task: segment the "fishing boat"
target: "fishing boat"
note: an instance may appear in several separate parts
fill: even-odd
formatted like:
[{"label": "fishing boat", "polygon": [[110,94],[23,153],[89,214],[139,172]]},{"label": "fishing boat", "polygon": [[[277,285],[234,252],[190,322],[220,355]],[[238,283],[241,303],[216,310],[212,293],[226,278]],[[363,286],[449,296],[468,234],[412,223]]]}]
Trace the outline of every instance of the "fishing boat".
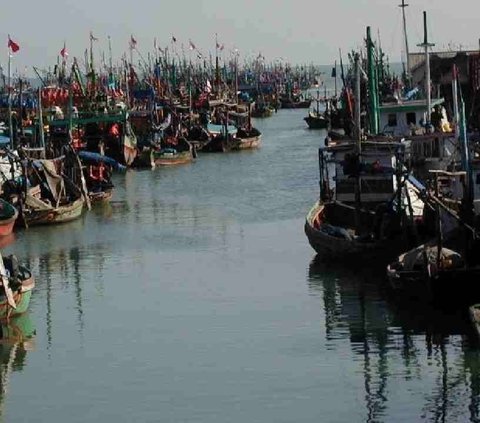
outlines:
[{"label": "fishing boat", "polygon": [[259,130],[253,127],[248,128],[239,128],[236,135],[234,139],[235,143],[231,150],[235,150],[254,149],[260,147],[262,134]]},{"label": "fishing boat", "polygon": [[268,104],[266,102],[260,101],[257,100],[253,105],[251,112],[251,117],[258,118],[265,118],[270,117],[274,114],[274,109]]},{"label": "fishing boat", "polygon": [[196,155],[194,148],[184,137],[167,137],[162,143],[159,149],[153,151],[153,159],[156,166],[169,166],[185,164],[192,162]]},{"label": "fishing boat", "polygon": [[17,195],[17,201],[22,201],[22,217],[26,226],[65,223],[79,218],[82,214],[86,202],[83,190],[70,178],[62,171],[62,158],[48,160],[35,160],[29,163],[27,171],[29,185],[26,190],[26,194]]},{"label": "fishing boat", "polygon": [[18,217],[18,213],[17,209],[8,202],[0,198],[0,237],[4,237],[9,235],[12,233],[15,222]]},{"label": "fishing boat", "polygon": [[111,178],[113,170],[124,170],[127,168],[115,160],[109,157],[96,153],[84,151],[80,151],[78,154],[83,164],[83,170],[86,182],[89,197],[92,203],[109,201],[112,198],[114,186]]},{"label": "fishing boat", "polygon": [[281,108],[284,109],[307,109],[309,108],[311,104],[311,100],[307,99],[308,100],[299,100],[297,101],[289,99],[280,99],[281,103]]},{"label": "fishing boat", "polygon": [[320,113],[317,111],[310,111],[308,116],[304,117],[304,119],[310,129],[324,129],[328,128],[329,122],[327,118],[324,113]]},{"label": "fishing boat", "polygon": [[0,319],[8,319],[11,317],[25,313],[27,311],[32,293],[35,286],[35,280],[30,271],[25,267],[19,264],[17,258],[13,255],[3,258],[0,256],[1,287],[0,292]]},{"label": "fishing boat", "polygon": [[[321,196],[306,216],[305,232],[312,248],[318,253],[342,258],[346,256],[358,257],[378,256],[381,252],[390,257],[394,256],[402,245],[407,245],[409,233],[401,228],[406,199],[410,197],[410,204],[414,201],[410,196],[406,183],[396,172],[402,149],[402,144],[366,141],[362,143],[361,161],[355,153],[357,148],[354,143],[348,142],[319,149],[319,156]],[[335,187],[330,186],[332,177],[335,181]],[[410,213],[420,213],[412,207]],[[410,216],[412,222],[415,216]]]},{"label": "fishing boat", "polygon": [[357,258],[372,257],[379,261],[394,257],[415,239],[415,223],[417,215],[424,210],[420,207],[414,207],[418,202],[409,186],[408,179],[409,175],[405,167],[405,148],[404,144],[380,140],[374,141],[365,140],[361,135],[360,96],[360,74],[359,55],[355,54],[356,89],[355,96],[355,139],[341,141],[319,148],[320,198],[307,215],[305,226],[305,232],[310,243],[317,253],[329,255],[341,259],[349,256]]}]

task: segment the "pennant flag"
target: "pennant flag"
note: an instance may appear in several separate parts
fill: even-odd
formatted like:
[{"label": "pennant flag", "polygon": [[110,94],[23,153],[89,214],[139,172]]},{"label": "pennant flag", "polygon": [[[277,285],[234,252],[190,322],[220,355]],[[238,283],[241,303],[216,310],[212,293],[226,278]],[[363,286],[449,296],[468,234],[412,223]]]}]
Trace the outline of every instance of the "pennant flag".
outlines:
[{"label": "pennant flag", "polygon": [[96,36],[95,38],[92,31],[90,31],[90,40],[93,41],[98,41],[98,39]]},{"label": "pennant flag", "polygon": [[13,53],[16,53],[20,48],[19,44],[18,44],[11,39],[9,35],[8,37],[8,48],[10,48]]},{"label": "pennant flag", "polygon": [[216,42],[216,48],[220,50],[221,51],[225,50],[224,49],[224,44],[219,44],[221,43]]},{"label": "pennant flag", "polygon": [[204,91],[207,93],[211,93],[212,89],[212,87],[210,82],[207,78],[206,85]]},{"label": "pennant flag", "polygon": [[60,55],[65,59],[67,58],[69,54],[66,48],[66,44],[64,42],[64,45],[60,52]]},{"label": "pennant flag", "polygon": [[189,41],[189,46],[190,50],[195,50],[196,48],[195,44],[190,40]]},{"label": "pennant flag", "polygon": [[175,44],[177,41],[176,37],[172,35],[172,40]]},{"label": "pennant flag", "polygon": [[134,39],[133,35],[131,35],[130,44],[130,48],[133,49],[136,47],[137,42],[135,38]]}]

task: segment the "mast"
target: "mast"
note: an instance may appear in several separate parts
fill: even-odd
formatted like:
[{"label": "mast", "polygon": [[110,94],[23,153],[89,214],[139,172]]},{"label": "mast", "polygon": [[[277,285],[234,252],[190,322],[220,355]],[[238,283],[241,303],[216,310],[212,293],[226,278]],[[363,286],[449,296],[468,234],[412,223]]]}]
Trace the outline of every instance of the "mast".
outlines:
[{"label": "mast", "polygon": [[337,98],[337,62],[335,59],[334,68],[334,75],[335,91],[335,98]]},{"label": "mast", "polygon": [[45,147],[45,142],[44,129],[43,122],[42,103],[41,88],[39,88],[38,91],[38,111],[39,131],[40,146],[43,150]]},{"label": "mast", "polygon": [[371,30],[368,25],[366,32],[367,40],[368,70],[368,76],[369,94],[368,92],[369,104],[370,131],[372,134],[376,134],[379,132],[378,128],[379,124],[378,107],[377,99],[378,101],[376,82],[376,69],[374,61],[374,48],[373,43],[371,37]]},{"label": "mast", "polygon": [[[359,54],[357,52],[354,59],[355,61],[355,77],[356,81],[355,88],[355,153],[358,163],[360,162],[361,152],[361,95],[360,62]],[[361,201],[361,180],[358,167],[355,173],[355,224],[357,235],[360,231],[361,223],[360,213]]]},{"label": "mast", "polygon": [[426,127],[430,126],[431,104],[431,98],[430,75],[429,47],[433,47],[435,44],[428,42],[427,20],[427,16],[426,11],[423,12],[424,28],[424,43],[416,45],[419,47],[423,47],[425,54],[425,83],[426,101],[427,99],[426,106]]},{"label": "mast", "polygon": [[10,142],[10,146],[13,151],[14,147],[14,143],[12,115],[12,102],[11,93],[12,89],[11,84],[11,58],[12,56],[9,50],[8,65],[8,118],[9,130]]},{"label": "mast", "polygon": [[452,91],[453,101],[454,113],[455,133],[456,137],[460,137],[459,121],[460,123],[459,116],[458,93],[457,78],[457,74],[458,70],[455,64],[454,63],[452,70]]},{"label": "mast", "polygon": [[405,8],[409,6],[409,5],[405,3],[405,0],[402,0],[402,4],[398,6],[402,9],[403,24],[404,40],[405,44],[406,62],[406,66],[405,73],[407,84],[408,86],[410,83],[411,78],[410,73],[410,62],[409,53],[408,36],[407,32],[406,21]]}]

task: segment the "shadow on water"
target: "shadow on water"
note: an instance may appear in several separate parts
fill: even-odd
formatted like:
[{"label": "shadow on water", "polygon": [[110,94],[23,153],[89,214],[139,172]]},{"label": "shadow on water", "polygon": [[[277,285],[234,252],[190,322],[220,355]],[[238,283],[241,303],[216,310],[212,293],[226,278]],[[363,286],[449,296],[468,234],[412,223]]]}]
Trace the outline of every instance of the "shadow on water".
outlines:
[{"label": "shadow on water", "polygon": [[[395,297],[387,287],[384,273],[357,263],[334,264],[318,256],[310,263],[308,281],[310,293],[322,298],[325,315],[326,342],[330,349],[340,349],[340,341],[348,341],[355,360],[361,369],[363,376],[365,410],[368,422],[387,421],[391,409],[395,409],[402,395],[416,393],[413,403],[417,402],[418,415],[405,416],[416,421],[420,418],[434,422],[459,421],[480,421],[480,350],[469,323],[467,310],[441,310],[428,303],[407,301]],[[412,412],[414,407],[405,407],[405,413]],[[393,413],[394,417],[399,418],[398,413]]]},{"label": "shadow on water", "polygon": [[4,418],[4,410],[6,397],[12,372],[19,372],[23,370],[26,363],[27,352],[35,350],[35,329],[29,314],[25,314],[11,319],[8,323],[5,321],[0,322],[0,417]]}]

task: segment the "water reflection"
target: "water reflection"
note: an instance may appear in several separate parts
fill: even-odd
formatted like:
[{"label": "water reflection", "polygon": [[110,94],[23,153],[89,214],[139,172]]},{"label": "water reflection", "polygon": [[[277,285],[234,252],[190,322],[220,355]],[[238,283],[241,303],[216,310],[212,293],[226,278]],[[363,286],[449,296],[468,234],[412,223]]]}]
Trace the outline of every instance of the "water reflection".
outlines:
[{"label": "water reflection", "polygon": [[439,310],[426,303],[407,302],[395,297],[387,290],[383,275],[350,263],[348,267],[335,266],[318,257],[309,265],[309,287],[311,294],[322,298],[325,311],[326,341],[329,349],[341,350],[343,340],[348,340],[355,362],[361,370],[363,381],[363,400],[367,422],[381,421],[404,414],[405,419],[423,419],[434,422],[457,421],[478,421],[480,409],[480,353],[473,339],[466,310]]},{"label": "water reflection", "polygon": [[4,413],[4,406],[12,372],[22,371],[26,363],[26,358],[27,352],[35,350],[35,328],[28,314],[25,314],[11,319],[8,323],[4,321],[0,322],[0,411],[0,415],[3,419]]}]

